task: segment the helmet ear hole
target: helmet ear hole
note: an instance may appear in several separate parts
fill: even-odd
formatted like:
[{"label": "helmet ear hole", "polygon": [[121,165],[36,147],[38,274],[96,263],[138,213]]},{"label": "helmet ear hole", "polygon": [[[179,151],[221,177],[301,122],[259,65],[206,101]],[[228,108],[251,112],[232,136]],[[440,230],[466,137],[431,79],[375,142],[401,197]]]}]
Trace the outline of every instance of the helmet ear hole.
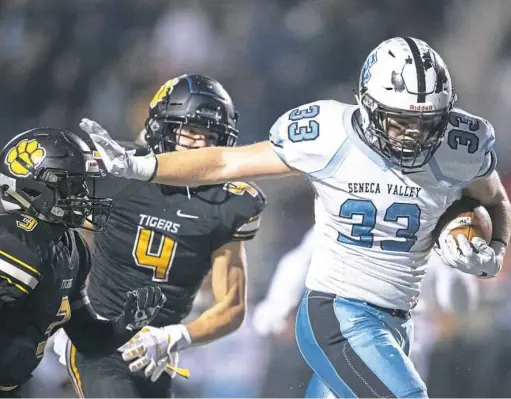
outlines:
[{"label": "helmet ear hole", "polygon": [[34,199],[41,195],[38,191],[31,188],[26,187],[20,190],[25,193],[32,198],[34,198]]}]

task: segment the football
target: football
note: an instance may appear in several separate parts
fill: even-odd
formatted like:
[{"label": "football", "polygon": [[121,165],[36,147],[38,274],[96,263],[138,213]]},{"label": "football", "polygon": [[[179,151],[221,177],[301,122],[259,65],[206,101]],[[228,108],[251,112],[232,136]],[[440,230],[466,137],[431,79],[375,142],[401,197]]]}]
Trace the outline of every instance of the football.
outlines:
[{"label": "football", "polygon": [[436,242],[442,233],[446,232],[455,238],[460,234],[464,235],[469,242],[475,237],[479,237],[483,239],[489,244],[492,236],[492,223],[488,212],[485,207],[481,205],[478,201],[469,197],[464,197],[454,202],[444,213],[440,218],[434,232]]}]

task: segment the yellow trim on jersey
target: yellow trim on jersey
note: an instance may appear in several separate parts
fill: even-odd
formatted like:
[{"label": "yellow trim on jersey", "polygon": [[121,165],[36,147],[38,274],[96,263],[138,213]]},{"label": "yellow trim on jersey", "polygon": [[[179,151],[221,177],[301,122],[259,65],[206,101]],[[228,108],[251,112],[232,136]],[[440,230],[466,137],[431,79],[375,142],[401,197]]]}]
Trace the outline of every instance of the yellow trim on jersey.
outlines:
[{"label": "yellow trim on jersey", "polygon": [[250,195],[255,198],[259,195],[259,191],[251,185],[245,182],[241,181],[234,181],[232,182],[228,182],[224,184],[223,189],[228,191],[236,195],[242,195],[246,193]]},{"label": "yellow trim on jersey", "polygon": [[27,294],[30,293],[25,288],[18,284],[13,282],[9,277],[2,275],[0,275],[0,279],[4,279],[7,280],[8,283],[14,286],[20,290],[21,291]]},{"label": "yellow trim on jersey", "polygon": [[70,354],[68,364],[68,370],[71,375],[74,387],[77,394],[80,398],[85,398],[82,387],[81,377],[79,373],[78,369],[76,365],[76,347],[69,342],[67,343],[71,346],[70,350]]},{"label": "yellow trim on jersey", "polygon": [[241,233],[241,234],[245,233],[254,232],[254,233],[259,229],[261,220],[262,219],[258,218],[254,220],[249,220],[248,222],[237,228],[236,233]]},{"label": "yellow trim on jersey", "polygon": [[1,386],[0,384],[0,391],[4,392],[8,392],[12,391],[18,387],[18,385],[12,386]]},{"label": "yellow trim on jersey", "polygon": [[16,266],[0,258],[0,272],[17,280],[33,289],[36,287],[39,281],[35,277]]},{"label": "yellow trim on jersey", "polygon": [[255,231],[243,233],[233,233],[233,238],[245,239],[249,239],[254,238],[257,232],[257,230]]},{"label": "yellow trim on jersey", "polygon": [[40,276],[41,274],[40,272],[33,267],[27,264],[15,257],[1,250],[0,249],[0,254],[14,261],[20,265],[35,273]]}]

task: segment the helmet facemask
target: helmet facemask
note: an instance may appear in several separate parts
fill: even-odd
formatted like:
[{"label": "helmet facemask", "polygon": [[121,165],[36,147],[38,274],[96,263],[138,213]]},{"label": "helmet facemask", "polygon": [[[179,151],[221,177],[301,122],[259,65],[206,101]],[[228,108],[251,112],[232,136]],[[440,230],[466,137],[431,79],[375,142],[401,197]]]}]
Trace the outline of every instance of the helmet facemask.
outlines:
[{"label": "helmet facemask", "polygon": [[[55,213],[55,209],[61,209],[64,213],[62,217],[68,227],[82,228],[94,231],[102,231],[106,228],[110,215],[112,199],[106,198],[99,198],[95,197],[95,178],[100,177],[89,174],[87,176],[79,175],[69,175],[62,172],[57,189],[61,198],[57,199],[55,207],[52,213]],[[92,193],[89,191],[88,184],[92,184]],[[88,176],[89,182],[85,182]]]},{"label": "helmet facemask", "polygon": [[367,94],[363,94],[361,104],[366,115],[366,122],[363,127],[362,137],[370,147],[394,165],[408,169],[420,168],[427,164],[442,142],[448,121],[448,113],[450,109],[423,111],[408,111],[389,108],[377,103]]},{"label": "helmet facemask", "polygon": [[[35,190],[25,189],[23,191],[32,197],[30,201],[32,205],[47,221],[64,224],[68,227],[75,228],[82,228],[94,231],[103,231],[107,225],[110,214],[112,200],[107,198],[96,198],[94,194],[95,188],[94,179],[102,176],[98,173],[76,174],[69,174],[67,171],[46,169],[36,178],[36,182],[41,186],[42,193],[37,196]],[[91,196],[86,180],[87,178],[91,179],[93,187]],[[52,196],[54,205],[45,211],[48,206],[50,196]]]},{"label": "helmet facemask", "polygon": [[238,131],[230,126],[210,118],[198,117],[188,117],[181,118],[155,117],[149,118],[146,122],[146,133],[145,138],[152,151],[156,153],[161,153],[175,151],[177,146],[189,149],[201,148],[202,146],[187,145],[185,143],[188,136],[193,143],[193,137],[189,136],[190,131],[204,136],[206,142],[206,146],[226,146],[231,147],[236,145],[238,137]]}]

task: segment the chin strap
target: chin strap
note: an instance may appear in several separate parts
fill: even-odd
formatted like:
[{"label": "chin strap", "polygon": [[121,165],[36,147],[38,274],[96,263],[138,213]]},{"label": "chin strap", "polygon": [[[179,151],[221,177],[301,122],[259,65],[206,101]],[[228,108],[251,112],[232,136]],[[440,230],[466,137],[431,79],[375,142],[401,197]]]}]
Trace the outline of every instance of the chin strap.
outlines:
[{"label": "chin strap", "polygon": [[4,194],[9,196],[15,200],[21,207],[37,218],[44,221],[49,221],[45,216],[35,210],[29,201],[23,197],[23,196],[7,185],[3,185],[2,190]]}]

